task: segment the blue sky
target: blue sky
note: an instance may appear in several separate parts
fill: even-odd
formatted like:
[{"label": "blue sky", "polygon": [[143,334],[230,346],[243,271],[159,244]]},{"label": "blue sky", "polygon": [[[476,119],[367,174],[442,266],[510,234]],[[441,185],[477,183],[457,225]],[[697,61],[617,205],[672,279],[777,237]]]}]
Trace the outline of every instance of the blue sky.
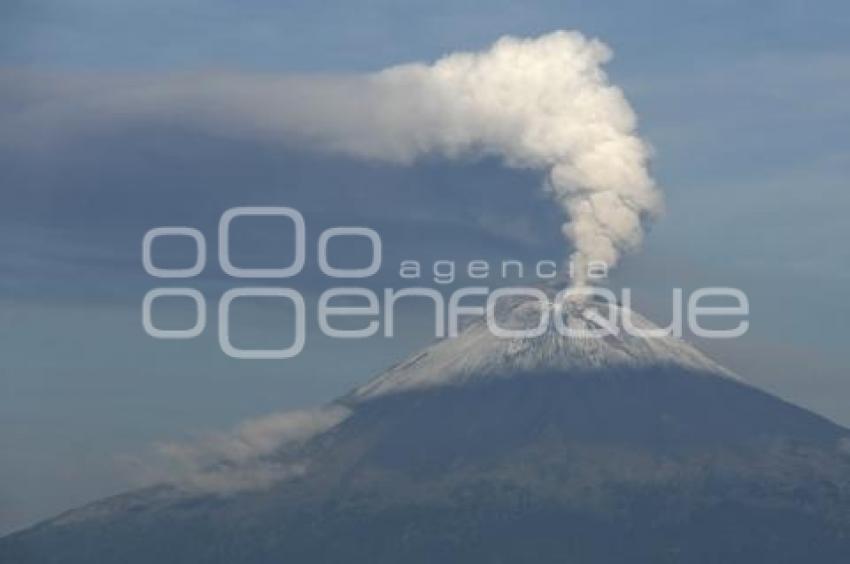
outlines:
[{"label": "blue sky", "polygon": [[[652,226],[642,252],[623,261],[614,282],[634,286],[642,310],[662,321],[668,309],[664,301],[672,286],[725,285],[745,288],[752,303],[751,332],[738,341],[702,343],[707,351],[761,386],[850,425],[845,338],[849,306],[842,293],[850,281],[850,213],[848,131],[850,124],[850,9],[840,2],[668,2],[608,4],[597,2],[474,2],[428,3],[121,1],[12,2],[0,6],[0,119],[12,118],[46,91],[88,85],[108,90],[111,80],[138,76],[153,84],[179,73],[231,70],[247,73],[354,73],[486,46],[504,34],[532,36],[558,29],[576,29],[607,42],[616,53],[607,70],[638,112],[641,133],[655,148],[653,171],[666,196],[666,214]],[[318,340],[292,363],[241,363],[225,359],[209,334],[193,343],[159,343],[144,336],[137,309],[149,281],[141,270],[138,245],[146,228],[171,223],[197,225],[211,237],[220,211],[241,204],[296,205],[313,227],[360,222],[377,227],[388,241],[387,265],[402,256],[466,260],[483,257],[561,258],[565,253],[557,212],[539,192],[533,175],[503,168],[498,162],[423,162],[411,167],[394,167],[281,150],[260,139],[223,139],[188,127],[139,122],[103,127],[61,148],[0,143],[0,447],[5,454],[0,464],[0,532],[127,486],[126,456],[143,456],[149,443],[228,426],[250,416],[329,400],[429,339],[413,310],[398,341],[343,344]],[[264,335],[275,322],[258,314],[247,330]],[[46,123],[47,131],[60,135],[63,125]]]}]

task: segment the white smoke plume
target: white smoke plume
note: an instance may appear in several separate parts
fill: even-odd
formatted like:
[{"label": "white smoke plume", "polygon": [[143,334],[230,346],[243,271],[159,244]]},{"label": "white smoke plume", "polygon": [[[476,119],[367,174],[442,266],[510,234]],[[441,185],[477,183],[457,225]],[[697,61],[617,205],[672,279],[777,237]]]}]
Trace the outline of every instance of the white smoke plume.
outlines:
[{"label": "white smoke plume", "polygon": [[636,118],[621,90],[609,84],[601,67],[611,56],[610,50],[599,41],[588,40],[578,33],[558,32],[529,40],[504,37],[486,52],[453,54],[430,65],[409,65],[389,69],[371,78],[387,91],[419,91],[423,108],[406,108],[418,122],[397,133],[395,141],[412,153],[435,151],[451,156],[467,152],[500,155],[508,166],[541,169],[547,174],[546,186],[570,219],[562,229],[575,248],[576,273],[581,276],[588,260],[602,261],[613,267],[621,252],[636,248],[642,240],[642,219],[660,211],[661,197],[647,170],[648,146],[635,134]]},{"label": "white smoke plume", "polygon": [[141,483],[169,483],[187,491],[225,494],[247,490],[262,489],[282,480],[304,474],[308,469],[308,461],[284,456],[285,450],[298,445],[339,424],[350,415],[350,410],[341,406],[331,406],[323,408],[293,411],[275,414],[244,422],[228,433],[211,434],[192,442],[156,444],[157,460],[138,460],[127,457],[122,461]]},{"label": "white smoke plume", "polygon": [[40,94],[39,103],[4,118],[8,125],[6,137],[20,138],[48,122],[47,135],[52,141],[57,135],[57,121],[78,128],[106,121],[162,119],[172,123],[186,121],[219,134],[269,138],[305,148],[342,153],[350,156],[400,163],[435,154],[450,158],[499,157],[505,165],[542,171],[545,187],[568,218],[562,231],[572,244],[575,272],[580,276],[589,260],[615,265],[622,252],[638,248],[643,236],[642,221],[661,211],[661,196],[647,169],[650,148],[636,134],[636,117],[621,90],[610,83],[601,67],[611,58],[610,48],[577,32],[560,31],[530,39],[503,37],[485,51],[447,55],[432,64],[404,64],[366,75],[300,76],[200,74],[164,77],[114,79],[109,83],[63,81],[53,101]]}]

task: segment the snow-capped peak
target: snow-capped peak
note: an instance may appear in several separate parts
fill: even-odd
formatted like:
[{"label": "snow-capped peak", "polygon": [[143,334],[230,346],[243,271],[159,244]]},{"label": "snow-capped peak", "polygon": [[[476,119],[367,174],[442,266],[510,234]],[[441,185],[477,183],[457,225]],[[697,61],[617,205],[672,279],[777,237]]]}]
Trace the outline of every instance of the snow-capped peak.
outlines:
[{"label": "snow-capped peak", "polygon": [[[677,366],[688,370],[737,379],[735,374],[711,360],[691,345],[679,338],[667,335],[649,336],[626,331],[622,323],[625,315],[629,316],[631,326],[645,332],[661,332],[657,326],[640,315],[621,306],[585,300],[542,305],[538,300],[523,298],[501,301],[505,304],[494,313],[500,328],[511,330],[533,328],[539,324],[543,307],[549,308],[549,323],[544,332],[536,337],[501,337],[494,334],[485,318],[475,319],[457,337],[441,340],[401,362],[352,392],[348,399],[363,401],[390,394],[438,386],[462,385],[490,378],[502,378],[544,372],[584,372],[626,367]],[[605,319],[616,320],[617,334],[602,337],[565,335],[564,326],[576,333],[599,331]],[[555,326],[556,315],[563,321],[560,332]]]}]

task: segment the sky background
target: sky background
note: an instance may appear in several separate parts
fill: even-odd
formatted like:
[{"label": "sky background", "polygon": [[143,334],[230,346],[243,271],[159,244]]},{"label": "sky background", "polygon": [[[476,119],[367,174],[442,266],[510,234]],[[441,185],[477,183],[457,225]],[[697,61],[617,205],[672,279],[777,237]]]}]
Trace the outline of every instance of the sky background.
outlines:
[{"label": "sky background", "polygon": [[[841,2],[663,2],[635,3],[567,2],[387,2],[59,1],[8,1],[0,10],[0,533],[135,484],[153,443],[190,437],[271,412],[329,401],[431,339],[424,312],[410,308],[394,341],[331,342],[310,331],[306,350],[294,361],[240,363],[221,354],[210,326],[198,340],[159,342],[143,334],[139,311],[142,295],[154,282],[141,270],[140,241],[147,228],[172,224],[197,226],[213,241],[219,213],[235,205],[290,205],[302,210],[313,238],[327,225],[363,224],[376,228],[386,241],[384,272],[370,284],[393,285],[393,267],[402,258],[561,260],[569,251],[559,233],[560,215],[541,192],[539,174],[506,169],[494,160],[454,161],[431,159],[404,167],[305,152],[258,137],[216,135],[184,123],[106,118],[68,142],[65,122],[50,120],[50,103],[94,90],[107,99],[116,83],[130,79],[158,85],[184,73],[235,71],[265,75],[368,72],[411,61],[431,61],[450,52],[485,48],[502,35],[535,36],[558,29],[575,29],[606,42],[616,54],[607,68],[612,82],[622,87],[639,117],[640,134],[656,149],[651,170],[665,193],[666,214],[651,227],[642,252],[624,259],[612,282],[633,287],[639,309],[661,323],[669,318],[670,288],[718,285],[744,288],[751,301],[751,331],[739,340],[698,343],[711,355],[762,387],[850,426],[850,382],[846,357],[848,302],[842,294],[850,281],[850,212],[848,132],[850,128],[850,7]],[[281,334],[272,308],[249,308],[239,314],[242,337],[259,342]],[[236,246],[253,261],[280,260],[267,242],[281,233],[272,222],[245,234]],[[44,115],[37,140],[5,124],[34,109]],[[193,284],[215,295],[229,284],[213,267]],[[313,270],[293,282],[310,296],[322,287]],[[162,260],[180,263],[179,248]],[[180,323],[181,310],[161,312]]]}]

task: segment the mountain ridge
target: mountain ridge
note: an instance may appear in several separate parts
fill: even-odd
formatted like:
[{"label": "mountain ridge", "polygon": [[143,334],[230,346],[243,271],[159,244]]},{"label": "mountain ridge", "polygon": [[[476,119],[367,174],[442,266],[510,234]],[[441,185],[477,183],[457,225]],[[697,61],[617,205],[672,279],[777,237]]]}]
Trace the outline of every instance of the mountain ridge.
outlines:
[{"label": "mountain ridge", "polygon": [[[0,540],[0,561],[75,564],[85,562],[184,562],[265,564],[285,560],[301,562],[642,562],[751,563],[755,560],[845,562],[850,548],[850,432],[824,418],[750,386],[680,339],[663,337],[649,345],[643,337],[619,336],[593,344],[547,331],[540,340],[496,338],[474,321],[456,339],[440,341],[329,405],[348,412],[339,421],[311,437],[263,455],[262,462],[277,470],[299,465],[305,469],[256,488],[224,492],[187,490],[174,485],[133,492],[94,504]],[[507,326],[529,326],[528,301],[519,300],[498,313]],[[568,307],[571,323],[588,319]]]}]

